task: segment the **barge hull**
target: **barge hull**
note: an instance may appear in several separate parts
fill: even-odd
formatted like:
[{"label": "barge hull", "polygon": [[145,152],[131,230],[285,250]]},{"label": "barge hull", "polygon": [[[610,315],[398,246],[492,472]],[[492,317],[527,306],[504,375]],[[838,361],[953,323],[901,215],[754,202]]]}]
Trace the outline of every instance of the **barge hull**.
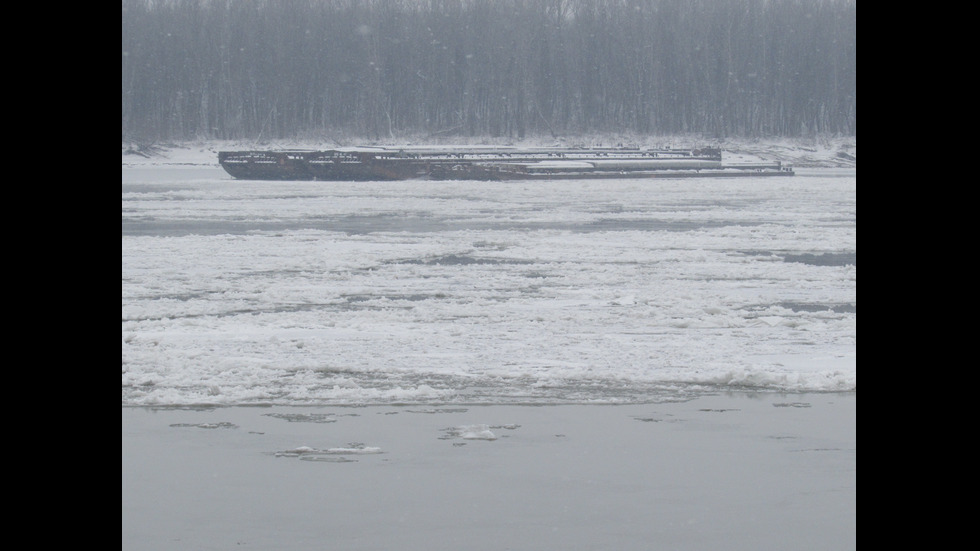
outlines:
[{"label": "barge hull", "polygon": [[463,146],[456,148],[433,148],[417,147],[393,148],[365,147],[324,150],[224,151],[218,153],[219,164],[234,178],[252,180],[384,181],[419,179],[450,180],[526,180],[721,177],[756,176],[793,176],[793,170],[777,162],[734,165],[723,165],[720,149],[669,149],[605,148],[525,148]]}]

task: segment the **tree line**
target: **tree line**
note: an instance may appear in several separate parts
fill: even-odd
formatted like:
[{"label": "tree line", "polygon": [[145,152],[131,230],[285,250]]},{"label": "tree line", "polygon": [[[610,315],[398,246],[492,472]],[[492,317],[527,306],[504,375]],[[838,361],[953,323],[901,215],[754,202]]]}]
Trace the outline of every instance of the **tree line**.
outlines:
[{"label": "tree line", "polygon": [[616,132],[662,135],[697,133],[719,137],[752,136],[856,135],[856,0],[122,0],[122,124],[123,140],[220,139],[274,139],[344,135],[384,138],[408,134],[436,136],[524,136]]}]

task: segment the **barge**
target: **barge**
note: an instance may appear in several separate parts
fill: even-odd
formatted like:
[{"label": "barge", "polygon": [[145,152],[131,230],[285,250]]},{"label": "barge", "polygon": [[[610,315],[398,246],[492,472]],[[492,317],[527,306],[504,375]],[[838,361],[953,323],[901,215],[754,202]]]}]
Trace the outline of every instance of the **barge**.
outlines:
[{"label": "barge", "polygon": [[235,179],[265,180],[369,181],[421,179],[444,180],[479,180],[483,181],[626,178],[734,177],[741,176],[793,176],[793,169],[778,162],[723,164],[721,150],[717,148],[672,149],[610,148],[566,148],[552,147],[526,148],[491,146],[417,147],[354,147],[323,150],[272,150],[222,151],[218,153],[219,164]]}]

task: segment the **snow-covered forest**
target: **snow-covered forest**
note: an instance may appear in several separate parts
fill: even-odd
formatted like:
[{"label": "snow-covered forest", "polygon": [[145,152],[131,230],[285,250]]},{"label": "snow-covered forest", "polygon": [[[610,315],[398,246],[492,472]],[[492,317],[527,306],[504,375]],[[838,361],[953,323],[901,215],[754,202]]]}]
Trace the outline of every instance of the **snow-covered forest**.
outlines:
[{"label": "snow-covered forest", "polygon": [[406,135],[446,138],[469,136],[514,137],[619,131],[653,135],[698,133],[707,137],[856,136],[856,0],[294,0],[122,0],[122,141],[324,138],[343,134],[385,139]]}]

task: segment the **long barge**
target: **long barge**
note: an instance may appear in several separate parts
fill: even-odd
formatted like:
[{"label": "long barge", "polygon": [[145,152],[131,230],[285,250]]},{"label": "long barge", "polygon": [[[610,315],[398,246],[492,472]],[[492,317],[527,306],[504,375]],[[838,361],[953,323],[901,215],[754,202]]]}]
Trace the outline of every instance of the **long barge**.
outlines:
[{"label": "long barge", "polygon": [[421,179],[448,180],[481,180],[485,181],[620,178],[736,177],[741,176],[793,176],[792,168],[777,162],[723,164],[721,149],[715,148],[672,149],[610,148],[563,148],[553,147],[525,148],[493,146],[416,147],[354,147],[323,150],[255,150],[218,152],[218,159],[223,169],[236,179],[269,180],[367,181]]}]

